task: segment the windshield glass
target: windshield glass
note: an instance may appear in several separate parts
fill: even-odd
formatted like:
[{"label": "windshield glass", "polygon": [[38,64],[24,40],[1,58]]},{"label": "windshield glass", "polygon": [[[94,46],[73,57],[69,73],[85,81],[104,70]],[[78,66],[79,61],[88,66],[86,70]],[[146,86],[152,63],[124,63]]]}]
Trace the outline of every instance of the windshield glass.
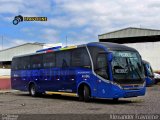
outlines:
[{"label": "windshield glass", "polygon": [[137,52],[127,51],[112,51],[113,53],[112,69],[113,73],[113,79],[116,80],[134,80],[132,79],[142,80],[144,77],[144,70],[141,60],[140,56]]}]

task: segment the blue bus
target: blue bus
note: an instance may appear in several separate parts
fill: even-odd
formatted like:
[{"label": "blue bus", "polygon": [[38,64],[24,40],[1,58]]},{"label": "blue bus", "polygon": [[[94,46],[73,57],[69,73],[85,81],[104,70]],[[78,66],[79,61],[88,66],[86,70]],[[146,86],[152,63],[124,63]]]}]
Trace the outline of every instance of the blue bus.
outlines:
[{"label": "blue bus", "polygon": [[146,86],[149,86],[154,84],[155,82],[153,70],[149,62],[148,62],[144,60],[143,59],[143,63],[145,72],[146,79],[145,77],[146,82]]},{"label": "blue bus", "polygon": [[14,57],[12,61],[11,76],[11,84],[13,89],[24,91],[29,91],[31,96],[36,96],[40,94],[58,94],[62,95],[75,96],[79,97],[79,99],[87,102],[92,98],[109,98],[114,100],[118,100],[120,98],[125,98],[141,96],[145,95],[146,87],[144,72],[144,69],[141,57],[137,50],[123,45],[113,43],[93,42],[86,44],[82,45],[63,48],[56,49],[48,52],[43,51],[43,52],[27,55]]}]

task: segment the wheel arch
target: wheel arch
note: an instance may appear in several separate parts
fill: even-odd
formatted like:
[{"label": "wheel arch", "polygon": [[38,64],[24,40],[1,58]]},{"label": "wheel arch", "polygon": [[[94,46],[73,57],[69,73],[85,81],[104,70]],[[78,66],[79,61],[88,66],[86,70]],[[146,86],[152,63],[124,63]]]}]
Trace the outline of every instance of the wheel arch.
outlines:
[{"label": "wheel arch", "polygon": [[27,88],[28,86],[28,90],[29,90],[31,85],[34,84],[36,86],[37,86],[35,82],[33,81],[31,81],[29,82]]}]

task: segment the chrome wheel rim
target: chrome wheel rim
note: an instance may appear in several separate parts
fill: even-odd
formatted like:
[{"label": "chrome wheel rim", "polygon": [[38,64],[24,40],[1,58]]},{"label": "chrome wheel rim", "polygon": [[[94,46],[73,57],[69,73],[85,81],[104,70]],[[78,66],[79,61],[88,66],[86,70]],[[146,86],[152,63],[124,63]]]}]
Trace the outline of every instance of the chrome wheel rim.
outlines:
[{"label": "chrome wheel rim", "polygon": [[33,87],[31,87],[31,95],[35,95],[35,88]]}]

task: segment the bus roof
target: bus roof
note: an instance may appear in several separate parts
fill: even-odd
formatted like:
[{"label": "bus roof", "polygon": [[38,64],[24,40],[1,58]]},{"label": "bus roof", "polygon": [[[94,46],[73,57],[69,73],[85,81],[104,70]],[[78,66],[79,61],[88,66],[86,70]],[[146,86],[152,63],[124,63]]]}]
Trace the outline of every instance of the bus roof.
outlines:
[{"label": "bus roof", "polygon": [[[91,42],[87,44],[85,44],[74,46],[70,46],[62,48],[56,49],[55,51],[51,51],[53,52],[66,50],[73,49],[77,48],[84,47],[87,45],[88,46],[98,46],[96,47],[101,46],[106,47],[109,51],[116,50],[121,50],[136,51],[137,53],[137,50],[133,48],[125,46],[126,45],[116,44],[118,43],[104,42]],[[40,53],[42,52],[38,53],[34,53],[22,55],[16,56],[12,58],[19,57],[23,57],[31,55],[36,55],[46,53],[44,52]]]},{"label": "bus roof", "polygon": [[91,42],[93,43],[88,43],[89,47],[91,45],[101,46],[106,47],[109,51],[116,50],[125,50],[128,51],[126,50],[131,51],[136,51],[137,53],[137,50],[133,48],[120,44],[108,42]]},{"label": "bus roof", "polygon": [[148,61],[144,60],[142,60],[144,64],[150,64]]}]

